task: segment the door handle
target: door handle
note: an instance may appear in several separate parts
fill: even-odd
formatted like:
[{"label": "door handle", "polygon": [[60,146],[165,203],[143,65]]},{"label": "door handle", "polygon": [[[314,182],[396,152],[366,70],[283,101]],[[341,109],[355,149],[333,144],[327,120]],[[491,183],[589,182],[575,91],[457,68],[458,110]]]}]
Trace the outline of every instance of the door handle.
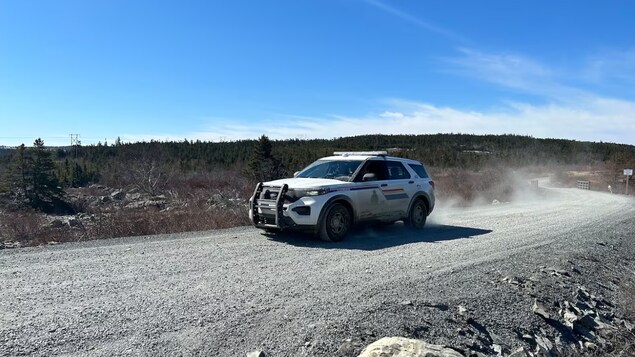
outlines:
[{"label": "door handle", "polygon": [[413,184],[415,182],[411,180],[412,181],[407,182],[410,184]]},{"label": "door handle", "polygon": [[386,185],[388,184],[382,184],[379,186],[384,187],[388,186]]}]

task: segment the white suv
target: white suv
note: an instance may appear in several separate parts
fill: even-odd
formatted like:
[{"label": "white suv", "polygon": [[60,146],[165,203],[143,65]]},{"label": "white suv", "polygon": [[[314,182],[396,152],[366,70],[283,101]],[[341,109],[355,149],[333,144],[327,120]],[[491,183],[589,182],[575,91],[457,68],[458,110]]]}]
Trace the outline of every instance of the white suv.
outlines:
[{"label": "white suv", "polygon": [[321,239],[328,241],[340,241],[346,236],[352,224],[362,222],[392,223],[401,220],[408,226],[420,229],[424,226],[428,215],[432,212],[435,203],[434,184],[421,163],[414,160],[391,157],[387,157],[387,152],[336,152],[333,156],[319,159],[301,171],[296,173],[293,178],[258,183],[250,202],[249,216],[254,226],[271,232],[290,229],[309,231],[319,235]]}]

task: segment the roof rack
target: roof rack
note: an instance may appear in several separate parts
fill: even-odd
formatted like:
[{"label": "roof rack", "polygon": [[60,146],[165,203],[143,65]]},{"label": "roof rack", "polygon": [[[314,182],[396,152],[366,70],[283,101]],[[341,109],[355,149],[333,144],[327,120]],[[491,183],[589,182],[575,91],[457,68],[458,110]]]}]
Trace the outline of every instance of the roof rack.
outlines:
[{"label": "roof rack", "polygon": [[353,151],[349,152],[334,152],[333,154],[336,156],[386,156],[389,154],[385,151],[362,151],[356,152]]}]

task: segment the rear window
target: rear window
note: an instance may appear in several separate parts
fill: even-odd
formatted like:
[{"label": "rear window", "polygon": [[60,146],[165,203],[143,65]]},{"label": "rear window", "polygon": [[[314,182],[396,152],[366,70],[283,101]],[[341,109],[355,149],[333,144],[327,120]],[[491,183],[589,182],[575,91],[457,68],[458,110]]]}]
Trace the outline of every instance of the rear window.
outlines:
[{"label": "rear window", "polygon": [[386,163],[388,171],[388,179],[394,180],[399,179],[408,179],[410,178],[410,174],[403,165],[402,163],[394,161],[387,161]]},{"label": "rear window", "polygon": [[415,172],[420,178],[429,178],[429,177],[423,165],[419,164],[409,164],[409,165]]}]

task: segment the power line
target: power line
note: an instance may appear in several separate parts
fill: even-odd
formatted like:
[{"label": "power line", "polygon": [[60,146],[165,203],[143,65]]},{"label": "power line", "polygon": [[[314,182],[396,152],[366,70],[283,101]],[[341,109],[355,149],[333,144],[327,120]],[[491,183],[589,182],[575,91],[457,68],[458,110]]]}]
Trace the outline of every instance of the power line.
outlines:
[{"label": "power line", "polygon": [[78,151],[78,147],[81,143],[79,139],[80,134],[69,134],[71,139],[71,147],[73,147],[75,151],[75,160],[77,160]]}]

